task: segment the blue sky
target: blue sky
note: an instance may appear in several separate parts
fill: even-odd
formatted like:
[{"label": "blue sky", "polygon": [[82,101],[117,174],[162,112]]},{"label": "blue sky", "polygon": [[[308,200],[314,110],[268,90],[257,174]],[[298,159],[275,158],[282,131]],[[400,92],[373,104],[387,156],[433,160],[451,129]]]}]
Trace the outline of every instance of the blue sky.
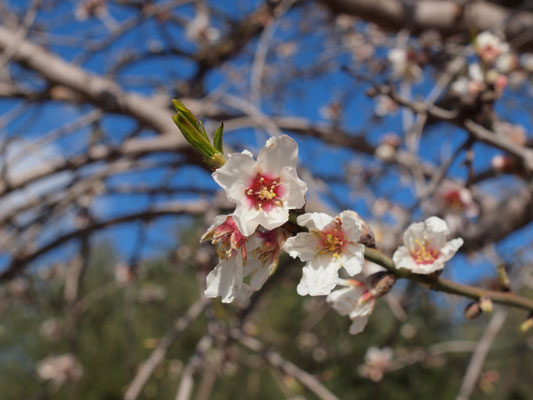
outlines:
[{"label": "blue sky", "polygon": [[[263,112],[270,113],[282,109],[281,115],[301,116],[315,122],[323,121],[319,109],[343,96],[348,88],[350,94],[346,98],[346,111],[342,123],[343,128],[351,132],[372,126],[365,134],[369,141],[376,144],[384,134],[390,131],[400,133],[401,113],[370,125],[368,121],[376,103],[364,94],[369,85],[355,85],[352,77],[339,70],[313,79],[304,78],[294,79],[289,89],[294,94],[276,108],[266,97],[263,102]],[[22,137],[27,140],[34,140],[44,133],[76,119],[90,110],[87,106],[76,107],[57,103],[30,107],[26,113],[1,133],[8,137]],[[126,49],[130,51],[142,51],[154,46],[165,46],[165,42],[156,23],[152,20],[138,25],[104,51],[87,59],[83,67],[97,74],[102,74],[116,62],[116,54]],[[365,165],[371,165],[374,161],[363,155],[339,148],[325,149],[319,141],[295,135],[300,145],[301,162],[313,172],[325,175],[334,175],[355,158]],[[125,69],[125,75],[150,77],[160,82],[161,91],[172,87],[179,81],[191,76],[194,72],[191,62],[177,57],[163,60],[154,58]],[[434,126],[422,140],[420,158],[434,162],[449,154],[464,141],[466,134],[455,128],[446,127]],[[62,25],[58,22],[72,14],[74,2],[63,2],[61,7],[53,12],[40,11],[38,20],[57,24],[52,33],[66,37],[83,39],[81,34],[91,29],[91,40],[101,40],[103,32],[97,20],[90,20]],[[103,217],[142,210],[148,203],[146,197],[121,195],[108,196],[96,202],[94,208],[97,215]],[[151,245],[146,247],[148,255],[160,254],[165,247],[169,248],[173,245],[177,230],[176,219],[168,217],[153,221],[149,236]],[[112,228],[97,236],[98,240],[113,240],[120,255],[127,256],[137,244],[138,224],[129,224]],[[492,267],[484,260],[467,260],[465,256],[458,256],[447,273],[457,280],[470,281],[492,272]],[[498,102],[497,110],[511,122],[521,124],[530,132],[532,124],[531,116],[519,107],[514,109],[508,106],[522,95],[523,88],[516,92],[510,91]],[[323,33],[317,29],[304,39],[295,58],[295,64],[302,66],[312,64],[323,47]],[[89,129],[84,129],[56,143],[46,151],[59,155],[78,153],[88,141]],[[396,175],[392,173],[380,183],[383,193],[393,193],[395,201],[408,206],[414,201],[411,190],[401,185]],[[185,186],[199,182],[203,187],[217,189],[215,185],[205,173],[196,168],[188,168],[174,175],[171,182],[177,186]],[[118,144],[134,126],[128,118],[120,116],[105,116],[102,126]],[[237,148],[249,147],[255,151],[263,145],[254,139],[265,135],[257,135],[250,129],[227,133],[226,142]],[[123,183],[147,182],[155,185],[167,177],[163,170],[122,175],[112,180]],[[257,1],[221,1],[216,3],[220,12],[237,17],[253,9]],[[274,34],[274,41],[288,41],[296,35],[293,28],[301,10],[292,10]],[[513,249],[523,245],[532,232],[532,228],[528,227],[504,240],[499,247],[505,255],[512,253]],[[355,192],[350,198],[348,188],[335,185],[332,190],[348,198],[347,203],[364,216],[368,216],[368,209]],[[477,170],[489,166],[492,156],[499,151],[478,143],[474,165]],[[423,81],[412,88],[414,97],[427,95],[433,86],[431,71],[426,71]],[[75,46],[54,46],[50,49],[67,60],[76,60],[80,50]],[[215,91],[226,84],[224,72],[216,71],[208,77],[208,91]],[[194,51],[194,44],[187,41],[182,30],[174,28],[166,32],[174,37],[184,50]],[[109,11],[118,23],[132,17],[132,12],[111,4]],[[126,89],[153,96],[153,89],[141,84],[128,83],[119,77],[119,81]],[[461,158],[452,165],[451,176],[461,179],[467,177]],[[350,54],[340,54],[337,59],[338,65],[353,66]],[[0,112],[3,114],[14,107],[13,101],[0,100]],[[245,56],[241,56],[231,63],[238,68],[244,68]],[[194,14],[192,6],[186,6],[180,16],[187,18]],[[253,52],[257,43],[254,39],[244,53]],[[512,185],[512,180],[505,178],[499,183],[505,187]],[[376,57],[385,57],[384,49],[377,49]],[[175,197],[159,196],[160,201],[172,201]],[[10,1],[12,5],[23,6],[26,2]],[[52,256],[62,256],[69,246]],[[232,93],[241,93],[235,88],[229,88]],[[183,218],[177,222],[187,223]]]}]

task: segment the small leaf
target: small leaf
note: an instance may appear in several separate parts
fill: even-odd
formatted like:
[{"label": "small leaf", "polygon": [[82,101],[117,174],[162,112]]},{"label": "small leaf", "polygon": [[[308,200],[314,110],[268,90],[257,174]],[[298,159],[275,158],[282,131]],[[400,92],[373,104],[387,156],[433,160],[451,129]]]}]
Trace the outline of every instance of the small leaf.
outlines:
[{"label": "small leaf", "polygon": [[176,116],[173,116],[173,119],[176,124],[187,141],[205,157],[211,157],[215,154],[215,150],[212,146],[207,139],[200,135],[197,129],[183,113],[179,112]]},{"label": "small leaf", "polygon": [[224,126],[222,121],[214,133],[213,145],[218,152],[223,153],[223,130]]},{"label": "small leaf", "polygon": [[199,130],[202,135],[209,141],[209,138],[205,129],[202,122],[200,121],[198,121],[200,129]]},{"label": "small leaf", "polygon": [[172,102],[178,114],[182,113],[184,117],[188,120],[195,129],[199,131],[199,133],[202,133],[200,128],[198,122],[191,111],[182,103],[179,100],[173,99]]}]

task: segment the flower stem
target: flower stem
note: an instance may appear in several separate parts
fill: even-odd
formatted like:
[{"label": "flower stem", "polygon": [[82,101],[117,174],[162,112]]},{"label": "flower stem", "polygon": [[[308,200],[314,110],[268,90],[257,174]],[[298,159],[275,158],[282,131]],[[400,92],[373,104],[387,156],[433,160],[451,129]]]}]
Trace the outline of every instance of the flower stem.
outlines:
[{"label": "flower stem", "polygon": [[433,278],[423,275],[412,273],[404,269],[397,269],[391,259],[378,250],[366,247],[365,250],[365,258],[369,261],[373,262],[383,267],[398,277],[419,282],[429,287],[430,289],[467,297],[473,299],[478,300],[484,297],[490,298],[493,302],[519,308],[526,310],[533,311],[533,300],[510,292],[494,291],[458,283],[442,278]]}]

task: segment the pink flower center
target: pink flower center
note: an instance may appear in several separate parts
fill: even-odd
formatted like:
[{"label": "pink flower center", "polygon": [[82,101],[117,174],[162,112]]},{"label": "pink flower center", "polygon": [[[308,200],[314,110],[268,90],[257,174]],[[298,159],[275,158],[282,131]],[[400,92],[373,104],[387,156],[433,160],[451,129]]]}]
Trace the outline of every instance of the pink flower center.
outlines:
[{"label": "pink flower center", "polygon": [[257,209],[268,211],[275,207],[283,206],[283,200],[282,195],[285,193],[279,177],[275,178],[257,172],[255,176],[251,181],[249,187],[245,190],[245,194],[248,198],[249,204]]},{"label": "pink flower center", "polygon": [[334,257],[338,257],[342,252],[344,247],[348,242],[345,237],[341,227],[342,224],[338,217],[335,222],[327,227],[322,231],[316,231],[319,241],[319,254],[332,253]]},{"label": "pink flower center", "polygon": [[490,44],[486,44],[483,48],[481,52],[481,55],[484,60],[488,62],[492,62],[493,61],[499,56],[501,52],[499,48]]},{"label": "pink flower center", "polygon": [[444,198],[446,205],[451,209],[455,210],[459,210],[463,209],[465,204],[464,203],[459,190],[452,190],[446,193],[445,192]]},{"label": "pink flower center", "polygon": [[285,237],[284,231],[281,231],[277,229],[273,229],[275,230],[262,232],[258,231],[257,234],[261,241],[261,245],[252,251],[252,255],[261,261],[264,266],[271,264],[277,264],[278,257],[281,251],[281,247],[284,241]]},{"label": "pink flower center", "polygon": [[411,250],[411,255],[417,264],[421,264],[426,265],[433,264],[437,260],[440,255],[440,251],[431,247],[427,241],[422,241],[418,239],[415,239],[416,247],[412,252]]},{"label": "pink flower center", "polygon": [[247,253],[245,244],[246,238],[239,230],[232,216],[228,216],[223,223],[216,227],[214,230],[212,244],[218,243],[219,244],[217,252],[222,260],[230,257],[237,253],[240,249],[242,256],[244,265],[246,263]]}]

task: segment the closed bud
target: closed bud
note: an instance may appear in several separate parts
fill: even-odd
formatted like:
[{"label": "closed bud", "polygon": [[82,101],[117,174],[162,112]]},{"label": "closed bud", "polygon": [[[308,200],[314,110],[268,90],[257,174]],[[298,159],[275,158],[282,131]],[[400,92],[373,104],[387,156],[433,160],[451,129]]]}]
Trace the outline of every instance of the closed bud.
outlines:
[{"label": "closed bud", "polygon": [[464,317],[469,320],[472,320],[478,317],[482,312],[479,302],[473,302],[466,306],[465,310],[464,311]]},{"label": "closed bud", "polygon": [[216,153],[212,156],[205,160],[206,161],[210,167],[216,170],[217,169],[221,167],[226,163],[226,159],[223,153]]},{"label": "closed bud", "polygon": [[396,281],[396,276],[386,271],[380,271],[369,276],[366,280],[367,287],[370,289],[370,292],[374,298],[378,298],[383,296],[390,292],[394,285]]},{"label": "closed bud", "polygon": [[360,243],[367,247],[376,248],[376,243],[372,229],[368,225],[354,210],[350,210],[350,214],[360,223],[362,228],[362,232],[360,237],[359,242]]},{"label": "closed bud", "polygon": [[520,326],[520,330],[525,333],[533,327],[533,314],[530,314],[529,318],[524,321]]},{"label": "closed bud", "polygon": [[507,274],[506,269],[504,264],[499,264],[497,268],[499,281],[500,281],[503,287],[502,290],[507,291],[511,291],[510,282],[510,281]]},{"label": "closed bud", "polygon": [[493,310],[493,303],[491,299],[487,297],[482,297],[479,302],[480,307],[483,312],[487,313],[491,313]]}]

